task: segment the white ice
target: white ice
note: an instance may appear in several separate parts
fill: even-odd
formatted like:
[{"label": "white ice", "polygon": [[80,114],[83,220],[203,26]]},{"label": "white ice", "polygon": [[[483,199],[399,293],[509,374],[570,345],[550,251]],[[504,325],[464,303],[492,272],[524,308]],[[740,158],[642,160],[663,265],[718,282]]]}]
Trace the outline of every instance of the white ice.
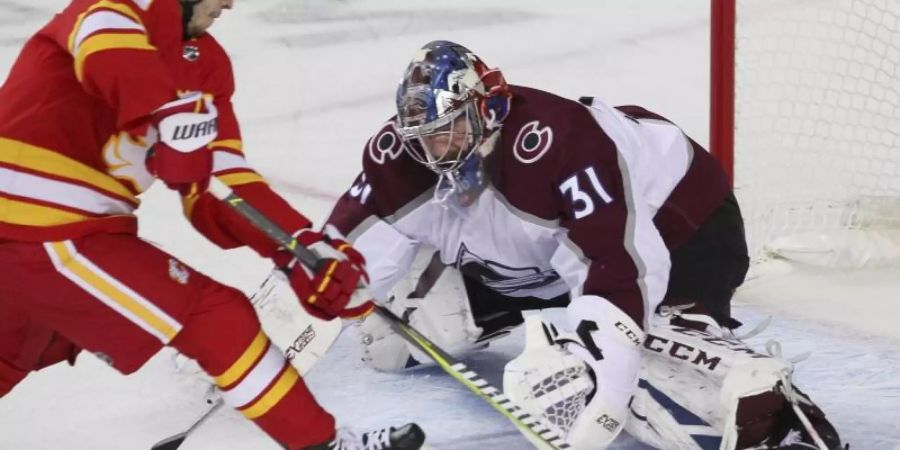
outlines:
[{"label": "white ice", "polygon": [[[234,11],[226,12],[212,30],[232,54],[239,89],[235,100],[250,161],[299,209],[320,223],[359,170],[362,144],[392,112],[394,88],[413,50],[432,39],[453,39],[475,50],[490,64],[500,67],[512,83],[529,85],[569,96],[596,95],[614,104],[637,103],[673,119],[701,143],[708,143],[708,1],[694,0],[475,1],[349,0],[238,0]],[[737,318],[752,325],[772,314],[772,327],[751,342],[759,348],[767,338],[780,340],[788,355],[811,351],[812,356],[797,367],[796,382],[820,404],[852,448],[863,450],[900,449],[900,385],[899,270],[825,272],[797,268],[789,273],[767,273],[750,280],[735,298]],[[122,377],[89,354],[80,356],[75,367],[60,365],[35,373],[0,402],[0,450],[69,449],[99,450],[146,449],[161,438],[183,430],[204,408],[204,385],[191,377],[174,373],[170,352],[164,351],[133,376]],[[425,368],[401,375],[377,374],[362,367],[353,332],[346,332],[309,379],[316,396],[346,425],[365,427],[415,420],[426,429],[431,444],[437,449],[529,448],[526,442],[496,412],[436,368]],[[267,263],[246,250],[221,252],[192,230],[182,217],[175,196],[158,185],[145,195],[140,215],[143,236],[217,279],[252,293],[269,269]],[[0,0],[0,77],[4,78],[24,40],[66,3],[62,0]],[[218,413],[183,445],[183,450],[276,449],[274,444],[232,410]],[[522,336],[516,335],[485,352],[465,358],[470,365],[499,386],[501,365],[518,352]],[[645,448],[624,436],[614,446],[623,449]]]}]

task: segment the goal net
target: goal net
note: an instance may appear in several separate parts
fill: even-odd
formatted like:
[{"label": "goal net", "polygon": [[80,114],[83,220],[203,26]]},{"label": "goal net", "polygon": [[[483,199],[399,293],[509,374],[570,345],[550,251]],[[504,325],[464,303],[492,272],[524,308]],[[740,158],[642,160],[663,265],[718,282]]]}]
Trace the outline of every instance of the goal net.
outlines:
[{"label": "goal net", "polygon": [[[713,19],[714,89],[712,150],[728,165],[732,160],[734,187],[744,213],[752,258],[757,261],[767,257],[767,251],[783,251],[814,259],[835,260],[842,253],[858,253],[844,257],[867,259],[862,264],[889,257],[898,251],[890,246],[900,229],[900,14],[900,0],[713,0]],[[733,63],[733,78],[722,68]],[[733,133],[733,146],[729,142],[729,124]],[[733,116],[729,117],[729,102],[733,103]]]}]

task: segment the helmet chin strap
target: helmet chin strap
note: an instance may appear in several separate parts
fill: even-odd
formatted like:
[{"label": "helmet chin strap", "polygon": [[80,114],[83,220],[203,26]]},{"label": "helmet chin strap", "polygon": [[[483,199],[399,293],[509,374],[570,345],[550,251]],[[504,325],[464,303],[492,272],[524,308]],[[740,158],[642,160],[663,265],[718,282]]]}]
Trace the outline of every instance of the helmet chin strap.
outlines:
[{"label": "helmet chin strap", "polygon": [[486,157],[493,152],[501,133],[495,131],[485,139],[469,154],[461,167],[452,171],[441,171],[434,191],[433,200],[446,208],[449,204],[459,211],[473,204],[485,189],[489,183],[488,175],[483,165]]},{"label": "helmet chin strap", "polygon": [[204,0],[181,0],[180,2],[182,13],[182,18],[183,40],[187,40],[196,36],[190,36],[189,29],[189,25],[191,20],[193,16],[194,6]]},{"label": "helmet chin strap", "polygon": [[486,131],[490,134],[476,147],[475,151],[482,157],[486,157],[493,152],[499,139],[500,135],[499,131],[499,127],[493,129],[487,128]]}]

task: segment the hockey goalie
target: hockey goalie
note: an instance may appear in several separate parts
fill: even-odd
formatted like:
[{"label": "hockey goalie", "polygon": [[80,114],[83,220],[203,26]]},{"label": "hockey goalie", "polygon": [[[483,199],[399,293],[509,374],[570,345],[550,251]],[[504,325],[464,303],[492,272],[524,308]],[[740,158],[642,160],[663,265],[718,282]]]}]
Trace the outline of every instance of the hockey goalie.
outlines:
[{"label": "hockey goalie", "polygon": [[[363,146],[363,171],[333,209],[326,228],[333,237],[346,236],[365,257],[373,295],[384,303],[395,293],[391,309],[451,353],[482,345],[524,322],[522,311],[541,311],[531,329],[549,330],[540,346],[541,332],[531,332],[529,349],[506,368],[507,393],[554,422],[574,449],[606,448],[624,430],[659,448],[839,448],[840,440],[821,412],[790,381],[790,365],[777,357],[755,353],[730,336],[737,324],[729,308],[732,292],[742,284],[749,264],[740,209],[719,162],[667,118],[638,106],[612,107],[592,97],[569,99],[535,88],[507,84],[502,73],[461,44],[435,40],[418,49],[400,78],[394,113]],[[382,370],[397,370],[425,361],[376,317],[368,317],[360,327],[366,361]],[[420,249],[437,250],[422,282],[404,293],[394,288],[408,273]],[[455,295],[427,295],[430,278],[443,267],[453,267],[462,282]]]}]

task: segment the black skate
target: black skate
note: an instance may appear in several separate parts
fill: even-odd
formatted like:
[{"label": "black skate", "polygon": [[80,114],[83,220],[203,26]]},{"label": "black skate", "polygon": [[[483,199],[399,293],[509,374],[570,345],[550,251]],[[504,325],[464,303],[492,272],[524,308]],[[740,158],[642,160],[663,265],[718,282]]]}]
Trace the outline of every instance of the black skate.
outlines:
[{"label": "black skate", "polygon": [[370,431],[358,434],[344,428],[339,429],[335,438],[330,442],[310,447],[307,450],[418,450],[424,445],[425,435],[422,429],[416,423],[410,423],[398,428],[393,427]]}]

